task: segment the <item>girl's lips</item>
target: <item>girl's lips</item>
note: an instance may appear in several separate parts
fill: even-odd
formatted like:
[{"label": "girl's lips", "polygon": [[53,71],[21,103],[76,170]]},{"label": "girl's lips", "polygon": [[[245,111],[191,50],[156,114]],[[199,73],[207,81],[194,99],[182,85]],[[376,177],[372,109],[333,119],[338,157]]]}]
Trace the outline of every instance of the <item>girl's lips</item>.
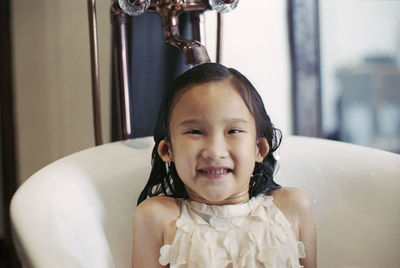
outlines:
[{"label": "girl's lips", "polygon": [[202,168],[197,171],[203,176],[210,179],[216,179],[221,178],[232,172],[232,169],[228,168],[220,167],[209,167],[205,168]]}]

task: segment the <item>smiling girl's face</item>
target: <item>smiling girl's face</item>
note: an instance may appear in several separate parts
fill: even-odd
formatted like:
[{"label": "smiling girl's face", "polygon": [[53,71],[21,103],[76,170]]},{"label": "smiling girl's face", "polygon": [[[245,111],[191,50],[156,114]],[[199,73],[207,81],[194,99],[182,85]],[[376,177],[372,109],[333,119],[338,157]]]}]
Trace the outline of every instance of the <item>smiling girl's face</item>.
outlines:
[{"label": "smiling girl's face", "polygon": [[170,135],[170,141],[162,140],[159,145],[158,151],[164,162],[174,162],[178,174],[185,185],[190,199],[196,201],[211,204],[232,204],[244,202],[249,200],[249,182],[256,162],[261,162],[267,154],[269,149],[267,140],[263,138],[257,138],[255,119],[248,109],[241,96],[228,80],[224,80],[197,85],[185,91],[177,101],[172,111],[169,125]]}]

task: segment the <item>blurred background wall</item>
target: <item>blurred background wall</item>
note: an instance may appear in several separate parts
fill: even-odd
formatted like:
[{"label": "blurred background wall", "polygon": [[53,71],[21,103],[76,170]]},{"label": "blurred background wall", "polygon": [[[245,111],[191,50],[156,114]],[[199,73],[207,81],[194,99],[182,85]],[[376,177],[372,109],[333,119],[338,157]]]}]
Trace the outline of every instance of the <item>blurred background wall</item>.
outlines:
[{"label": "blurred background wall", "polygon": [[326,0],[320,0],[320,25],[322,96],[323,131],[326,136],[348,142],[400,153],[400,10],[400,1],[384,0],[367,0],[363,1],[353,0],[340,1]]},{"label": "blurred background wall", "polygon": [[[92,114],[88,20],[86,1],[40,0],[36,1],[21,0],[12,2],[11,12],[12,16],[15,114],[16,114],[17,147],[19,184],[43,166],[59,158],[69,154],[89,147],[94,146]],[[100,71],[103,129],[105,142],[109,141],[110,109],[110,89],[111,39],[109,12],[110,1],[97,1]]]}]

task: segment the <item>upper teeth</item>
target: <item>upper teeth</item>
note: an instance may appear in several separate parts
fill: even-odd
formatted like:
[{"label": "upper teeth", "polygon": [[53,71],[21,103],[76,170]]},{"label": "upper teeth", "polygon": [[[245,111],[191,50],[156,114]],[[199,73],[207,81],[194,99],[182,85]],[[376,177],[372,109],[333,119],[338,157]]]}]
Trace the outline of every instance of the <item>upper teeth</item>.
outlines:
[{"label": "upper teeth", "polygon": [[221,174],[226,173],[226,170],[225,169],[222,169],[218,170],[201,170],[205,173],[212,174]]}]

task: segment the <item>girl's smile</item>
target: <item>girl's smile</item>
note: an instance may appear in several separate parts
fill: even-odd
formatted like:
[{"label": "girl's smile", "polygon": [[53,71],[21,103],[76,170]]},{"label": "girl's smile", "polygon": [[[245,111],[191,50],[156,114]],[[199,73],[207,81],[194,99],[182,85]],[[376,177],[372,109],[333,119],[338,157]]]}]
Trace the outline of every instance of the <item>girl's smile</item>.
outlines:
[{"label": "girl's smile", "polygon": [[208,179],[217,179],[225,177],[227,175],[232,172],[232,169],[230,168],[218,167],[205,167],[198,170],[198,171],[200,174]]},{"label": "girl's smile", "polygon": [[185,185],[190,199],[209,204],[228,204],[244,202],[248,200],[249,182],[256,162],[261,162],[268,151],[268,144],[265,138],[257,138],[255,120],[239,93],[231,84],[229,80],[212,82],[195,86],[185,91],[177,101],[171,113],[170,126],[170,140],[161,142],[158,149],[160,155],[165,162],[174,162],[178,174]]}]

